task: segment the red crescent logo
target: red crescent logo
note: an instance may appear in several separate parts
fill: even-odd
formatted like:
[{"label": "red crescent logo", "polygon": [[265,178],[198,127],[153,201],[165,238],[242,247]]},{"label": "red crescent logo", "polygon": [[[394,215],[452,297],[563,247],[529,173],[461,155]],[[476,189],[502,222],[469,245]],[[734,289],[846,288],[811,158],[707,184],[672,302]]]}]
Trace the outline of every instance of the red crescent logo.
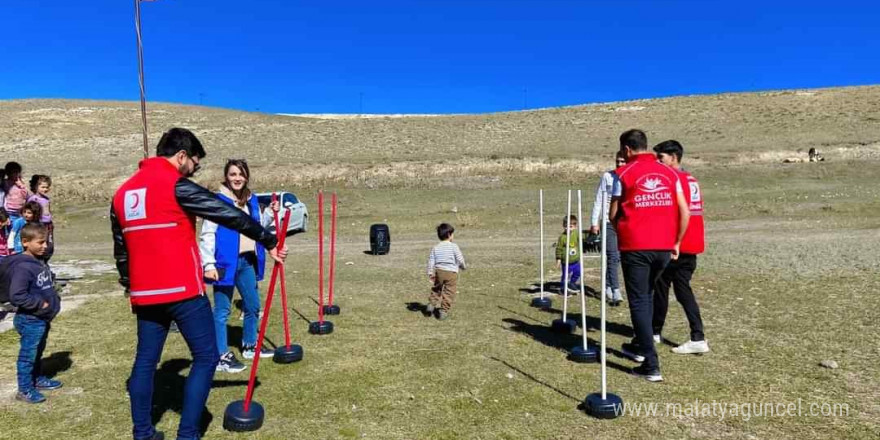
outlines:
[{"label": "red crescent logo", "polygon": [[134,210],[135,209],[139,206],[140,202],[140,198],[138,193],[133,193],[134,202],[133,203],[130,207],[130,209]]}]

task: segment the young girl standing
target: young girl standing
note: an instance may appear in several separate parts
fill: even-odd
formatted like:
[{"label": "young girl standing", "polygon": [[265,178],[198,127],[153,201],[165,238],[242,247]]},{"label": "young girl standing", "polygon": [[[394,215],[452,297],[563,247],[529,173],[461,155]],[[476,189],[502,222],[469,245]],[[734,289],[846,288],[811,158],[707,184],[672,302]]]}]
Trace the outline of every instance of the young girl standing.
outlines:
[{"label": "young girl standing", "polygon": [[47,263],[54,253],[54,229],[53,218],[51,210],[51,202],[48,194],[51,188],[52,182],[51,177],[47,175],[33,175],[30,181],[30,187],[33,194],[28,198],[28,202],[35,202],[40,204],[42,211],[39,222],[47,228],[47,248],[44,254],[40,258],[43,262]]}]

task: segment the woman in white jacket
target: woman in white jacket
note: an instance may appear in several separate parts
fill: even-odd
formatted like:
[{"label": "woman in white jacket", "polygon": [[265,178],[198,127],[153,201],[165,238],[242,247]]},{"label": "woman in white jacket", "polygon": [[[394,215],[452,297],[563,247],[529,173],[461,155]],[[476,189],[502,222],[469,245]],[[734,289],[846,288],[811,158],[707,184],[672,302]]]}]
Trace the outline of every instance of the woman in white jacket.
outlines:
[{"label": "woman in white jacket", "polygon": [[[239,372],[246,368],[229,349],[227,339],[227,322],[230,312],[234,290],[237,288],[241,296],[244,315],[241,346],[241,354],[246,359],[251,359],[256,355],[257,327],[260,310],[260,297],[257,283],[263,279],[266,252],[262,245],[234,231],[206,220],[202,226],[200,237],[200,251],[206,279],[214,285],[214,319],[218,350],[222,355],[216,371]],[[248,187],[250,172],[245,160],[229,159],[224,168],[224,180],[218,194],[220,199],[239,208],[267,228],[273,223],[273,213],[280,209],[276,202],[262,214],[256,196]],[[258,355],[262,357],[270,357],[274,354],[269,348],[261,347]]]}]

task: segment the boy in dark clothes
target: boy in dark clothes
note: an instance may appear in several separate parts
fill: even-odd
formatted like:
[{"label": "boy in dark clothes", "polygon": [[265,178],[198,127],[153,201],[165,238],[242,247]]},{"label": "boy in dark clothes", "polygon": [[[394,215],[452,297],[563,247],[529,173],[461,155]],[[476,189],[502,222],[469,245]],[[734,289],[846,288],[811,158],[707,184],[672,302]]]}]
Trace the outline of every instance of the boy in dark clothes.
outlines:
[{"label": "boy in dark clothes", "polygon": [[23,253],[4,258],[0,275],[0,282],[8,282],[10,301],[17,309],[14,321],[14,326],[21,337],[19,357],[16,365],[17,369],[18,391],[15,399],[30,403],[39,403],[46,400],[39,390],[53,390],[62,387],[61,382],[43,376],[41,370],[41,360],[46,344],[51,322],[60,310],[61,299],[53,287],[51,273],[47,265],[38,259],[46,252],[48,232],[44,225],[30,223],[20,230]]}]

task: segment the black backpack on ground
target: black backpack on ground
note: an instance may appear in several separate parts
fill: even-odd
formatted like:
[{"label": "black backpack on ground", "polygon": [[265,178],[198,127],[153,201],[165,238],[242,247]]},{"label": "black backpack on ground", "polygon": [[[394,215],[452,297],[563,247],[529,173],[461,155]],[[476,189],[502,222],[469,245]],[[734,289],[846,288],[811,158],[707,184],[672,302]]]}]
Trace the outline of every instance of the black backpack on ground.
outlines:
[{"label": "black backpack on ground", "polygon": [[390,231],[387,224],[373,224],[370,228],[370,253],[373,255],[384,255],[390,253]]}]

